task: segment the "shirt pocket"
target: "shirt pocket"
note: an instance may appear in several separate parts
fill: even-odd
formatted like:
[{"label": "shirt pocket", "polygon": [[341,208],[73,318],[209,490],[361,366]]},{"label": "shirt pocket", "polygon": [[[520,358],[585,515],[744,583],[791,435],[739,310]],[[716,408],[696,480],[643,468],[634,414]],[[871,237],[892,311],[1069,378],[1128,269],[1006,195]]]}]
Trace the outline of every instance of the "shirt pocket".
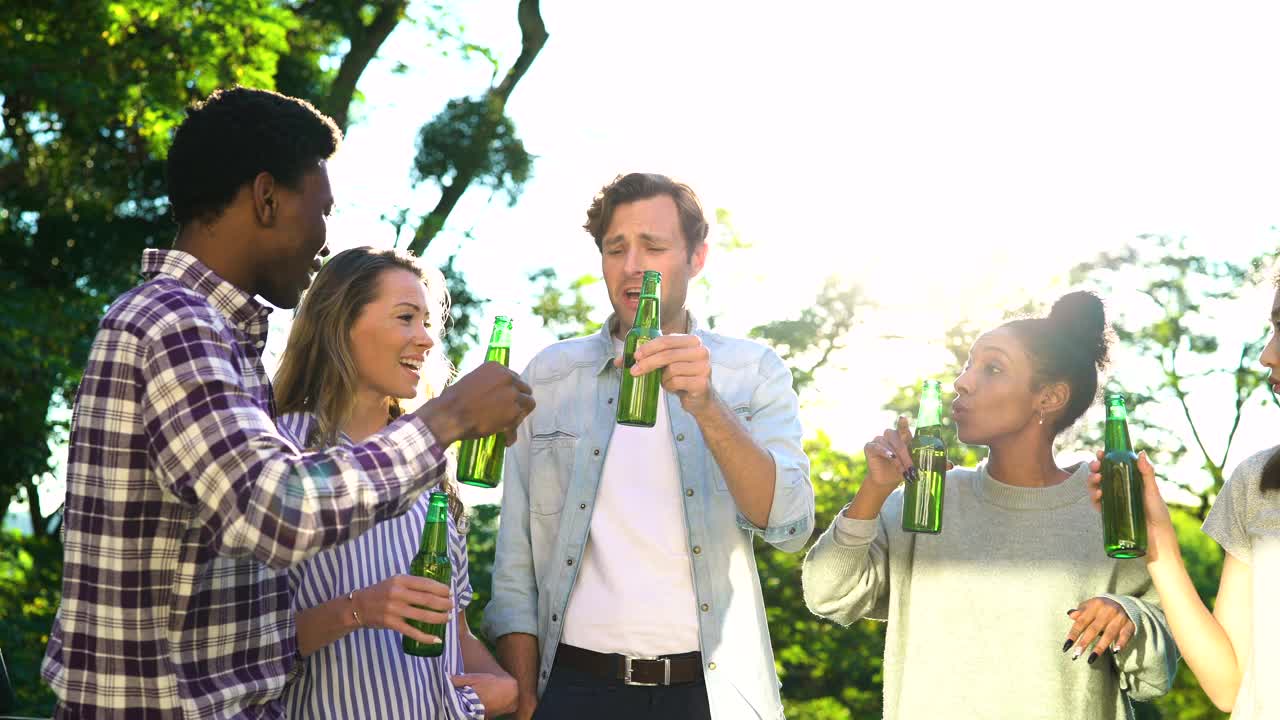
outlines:
[{"label": "shirt pocket", "polygon": [[561,428],[533,434],[530,441],[530,480],[529,491],[531,512],[538,515],[554,515],[562,511],[574,467],[578,436]]},{"label": "shirt pocket", "polygon": [[[714,481],[714,486],[717,492],[729,492],[726,480],[720,468],[713,455],[708,451],[706,455],[710,468],[710,473]],[[737,419],[750,435],[751,433],[752,410],[747,403],[733,405],[732,411]]]}]

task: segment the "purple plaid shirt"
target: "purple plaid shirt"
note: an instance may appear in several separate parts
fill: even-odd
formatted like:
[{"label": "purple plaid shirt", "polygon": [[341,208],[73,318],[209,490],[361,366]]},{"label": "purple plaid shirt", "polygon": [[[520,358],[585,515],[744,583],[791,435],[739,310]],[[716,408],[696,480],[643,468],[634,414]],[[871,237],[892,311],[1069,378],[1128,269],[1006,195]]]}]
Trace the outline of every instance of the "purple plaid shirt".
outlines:
[{"label": "purple plaid shirt", "polygon": [[41,673],[59,697],[56,718],[282,718],[280,696],[298,661],[287,568],[407,510],[445,472],[444,454],[424,424],[410,414],[358,446],[305,453],[278,432],[272,417],[272,392],[261,361],[269,311],[185,252],[149,250],[143,256],[144,283],[115,301],[101,322],[75,403],[68,461],[62,598]]}]

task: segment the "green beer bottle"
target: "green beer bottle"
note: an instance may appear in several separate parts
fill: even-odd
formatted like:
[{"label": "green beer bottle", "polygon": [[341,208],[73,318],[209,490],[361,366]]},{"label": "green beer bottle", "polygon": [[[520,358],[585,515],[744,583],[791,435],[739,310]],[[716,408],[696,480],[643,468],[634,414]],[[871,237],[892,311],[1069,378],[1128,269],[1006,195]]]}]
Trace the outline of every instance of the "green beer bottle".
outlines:
[{"label": "green beer bottle", "polygon": [[[493,488],[499,484],[502,478],[504,458],[506,448],[505,433],[498,433],[479,439],[468,439],[461,442],[458,454],[457,478],[460,482],[478,487]],[[494,361],[506,366],[509,362],[512,322],[507,316],[496,316],[485,361]]]},{"label": "green beer bottle", "polygon": [[[448,551],[448,495],[439,491],[433,491],[430,496],[429,508],[418,551],[411,563],[409,574],[438,581],[446,585],[450,584],[452,571]],[[441,642],[428,645],[407,636],[403,636],[403,650],[406,654],[422,657],[436,657],[442,655],[445,624],[430,624],[414,620],[407,620],[411,626],[425,633],[440,638]]]},{"label": "green beer bottle", "polygon": [[947,460],[947,449],[942,436],[942,398],[940,381],[927,379],[923,384],[915,432],[910,448],[911,457],[914,467],[906,475],[903,504],[902,529],[909,532],[938,534],[942,528],[945,479]]},{"label": "green beer bottle", "polygon": [[660,322],[660,297],[661,275],[658,271],[645,271],[643,278],[634,324],[624,339],[624,363],[616,419],[619,424],[643,427],[653,427],[656,421],[662,376],[662,370],[658,369],[638,377],[633,377],[628,370],[635,364],[634,353],[637,347],[661,335]]},{"label": "green beer bottle", "polygon": [[1133,451],[1127,427],[1127,415],[1124,397],[1121,393],[1107,393],[1106,398],[1105,449],[1101,464],[1102,515],[1105,549],[1108,556],[1120,559],[1139,558],[1147,553],[1147,534],[1143,496],[1143,480],[1137,467],[1137,456]]}]

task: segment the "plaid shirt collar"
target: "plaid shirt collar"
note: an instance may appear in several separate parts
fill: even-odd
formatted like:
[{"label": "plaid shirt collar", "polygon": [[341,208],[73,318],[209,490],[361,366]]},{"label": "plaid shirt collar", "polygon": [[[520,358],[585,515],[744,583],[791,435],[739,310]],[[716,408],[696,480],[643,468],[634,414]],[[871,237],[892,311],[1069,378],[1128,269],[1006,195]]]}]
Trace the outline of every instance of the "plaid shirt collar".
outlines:
[{"label": "plaid shirt collar", "polygon": [[268,318],[272,309],[257,301],[254,296],[222,278],[191,254],[181,250],[147,249],[143,251],[142,274],[146,281],[160,275],[168,276],[207,297],[212,305],[253,341],[265,341],[268,327]]}]

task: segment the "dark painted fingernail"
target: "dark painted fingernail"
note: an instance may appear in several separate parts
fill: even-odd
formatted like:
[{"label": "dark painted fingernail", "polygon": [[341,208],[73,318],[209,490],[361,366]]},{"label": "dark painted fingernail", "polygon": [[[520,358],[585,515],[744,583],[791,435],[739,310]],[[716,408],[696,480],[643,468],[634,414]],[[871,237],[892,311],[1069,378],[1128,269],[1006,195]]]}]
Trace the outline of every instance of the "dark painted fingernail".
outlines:
[{"label": "dark painted fingernail", "polygon": [[1062,651],[1064,653],[1071,648],[1075,641],[1068,639],[1064,644]]},{"label": "dark painted fingernail", "polygon": [[903,474],[905,479],[910,482],[914,482],[918,480],[918,473],[915,467],[913,466],[906,470]]},{"label": "dark painted fingernail", "polygon": [[1090,654],[1086,662],[1091,665],[1096,661],[1098,657],[1098,653],[1095,651]]},{"label": "dark painted fingernail", "polygon": [[1069,610],[1066,613],[1068,617],[1071,617],[1072,613],[1076,612],[1077,610],[1078,609],[1074,608]]}]

